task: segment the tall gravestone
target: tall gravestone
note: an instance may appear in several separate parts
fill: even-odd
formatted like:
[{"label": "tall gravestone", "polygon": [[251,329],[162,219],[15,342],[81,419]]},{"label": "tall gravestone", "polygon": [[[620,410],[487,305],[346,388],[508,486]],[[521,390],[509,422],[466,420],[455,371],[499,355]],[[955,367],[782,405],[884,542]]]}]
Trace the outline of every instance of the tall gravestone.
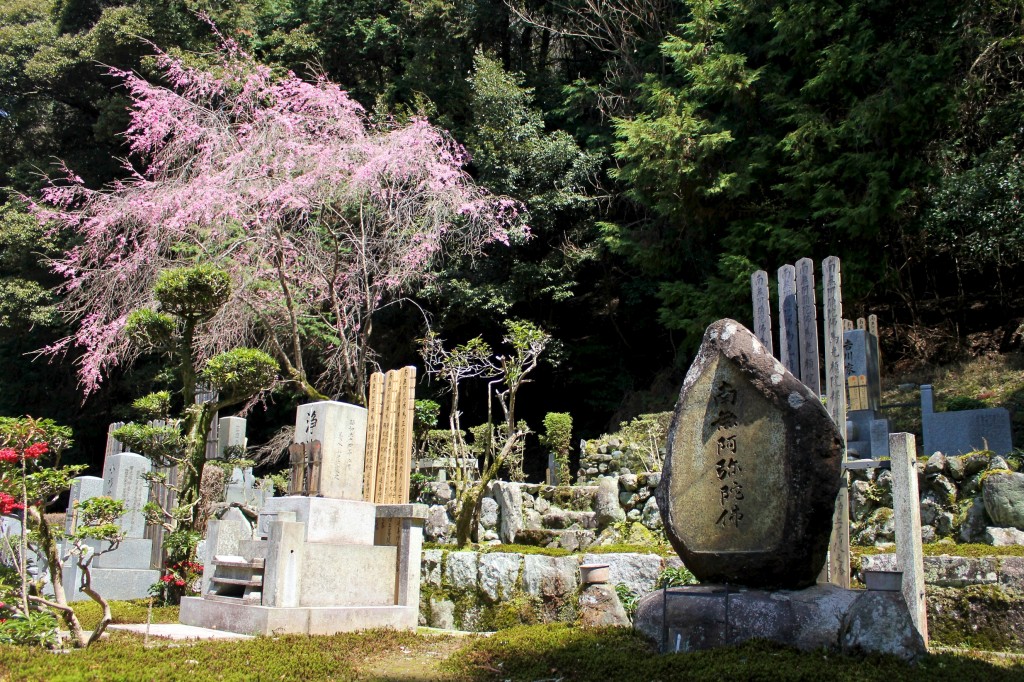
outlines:
[{"label": "tall gravestone", "polygon": [[301,405],[297,410],[295,433],[295,443],[319,441],[321,445],[321,457],[318,492],[321,497],[351,500],[362,500],[366,433],[367,410],[359,406],[333,401],[323,401]]},{"label": "tall gravestone", "polygon": [[103,474],[103,495],[124,502],[126,512],[118,521],[127,538],[142,538],[145,530],[146,522],[142,509],[148,500],[148,483],[143,476],[152,470],[151,460],[143,456],[128,451],[106,457]]},{"label": "tall gravestone", "polygon": [[219,458],[224,459],[228,457],[227,453],[232,451],[228,448],[245,448],[247,442],[246,435],[246,426],[247,422],[245,418],[229,416],[220,418],[218,432],[218,446]]},{"label": "tall gravestone", "polygon": [[686,565],[702,582],[718,582],[772,588],[800,588],[814,583],[826,559],[836,495],[839,488],[843,446],[842,435],[815,394],[773,357],[751,332],[734,320],[725,319],[712,324],[705,333],[702,346],[685,379],[671,424],[667,460],[657,495],[667,535]]},{"label": "tall gravestone", "polygon": [[104,482],[102,478],[91,476],[83,476],[72,479],[68,505],[65,521],[65,531],[70,534],[76,530],[78,524],[76,503],[82,502],[86,500],[103,494]]}]

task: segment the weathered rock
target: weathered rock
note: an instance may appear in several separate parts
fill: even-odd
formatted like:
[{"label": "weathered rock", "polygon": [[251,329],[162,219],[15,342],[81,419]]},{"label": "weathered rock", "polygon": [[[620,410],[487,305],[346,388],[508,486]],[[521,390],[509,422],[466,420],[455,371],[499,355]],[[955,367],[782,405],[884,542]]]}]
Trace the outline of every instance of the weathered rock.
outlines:
[{"label": "weathered rock", "polygon": [[543,515],[548,511],[551,506],[550,501],[544,497],[540,496],[535,499],[534,504],[534,509],[539,513]]},{"label": "weathered rock", "polygon": [[925,525],[934,525],[937,517],[943,510],[942,505],[932,497],[930,493],[924,496],[920,503],[920,507],[921,523]]},{"label": "weathered rock", "polygon": [[522,574],[522,582],[524,591],[528,594],[544,598],[558,598],[575,590],[579,583],[578,559],[574,556],[554,557],[539,555],[525,555]]},{"label": "weathered rock", "polygon": [[1015,528],[1008,528],[988,527],[984,534],[984,539],[985,543],[993,546],[1003,546],[1024,545],[1024,532]]},{"label": "weathered rock", "polygon": [[[891,502],[892,478],[891,470],[887,469],[882,469],[880,470],[876,470],[876,474],[874,482],[877,487],[888,495]],[[883,503],[883,506],[888,506]]]},{"label": "weathered rock", "polygon": [[628,510],[626,517],[628,522],[639,522],[641,519],[641,510],[635,508]]},{"label": "weathered rock", "polygon": [[858,652],[891,654],[906,660],[914,660],[927,652],[923,639],[915,627],[905,600],[900,592],[886,592],[866,591],[855,600],[845,615],[839,639],[843,652]]},{"label": "weathered rock", "polygon": [[456,551],[447,553],[444,566],[444,582],[453,589],[462,590],[475,589],[478,570],[478,553],[467,551]]},{"label": "weathered rock", "polygon": [[426,504],[438,504],[442,505],[452,500],[453,496],[453,492],[450,483],[446,481],[430,481],[425,483],[422,490],[421,497]]},{"label": "weathered rock", "polygon": [[455,629],[455,610],[454,603],[446,599],[439,599],[431,598],[429,606],[430,610],[430,617],[429,619],[431,627],[450,630]]},{"label": "weathered rock", "polygon": [[964,458],[959,456],[947,457],[946,467],[946,471],[951,479],[958,482],[964,479],[966,471],[966,464]]},{"label": "weathered rock", "polygon": [[709,326],[700,350],[685,379],[673,418],[663,482],[656,492],[667,535],[686,565],[703,581],[767,587],[801,587],[813,584],[825,560],[840,477],[842,436],[817,396],[773,358],[750,331],[728,318]]},{"label": "weathered rock", "polygon": [[664,565],[662,558],[657,555],[629,554],[625,553],[606,553],[602,554],[584,554],[583,563],[587,564],[604,563],[609,565],[609,585],[624,584],[635,594],[645,594],[654,589],[659,575]]},{"label": "weathered rock", "polygon": [[422,552],[421,565],[421,581],[425,586],[441,587],[441,569],[443,554],[442,550],[429,549]]},{"label": "weathered rock", "polygon": [[930,485],[932,490],[939,494],[946,504],[951,505],[955,503],[957,498],[957,488],[954,482],[944,475],[939,474],[930,479]]},{"label": "weathered rock", "polygon": [[983,541],[985,531],[987,524],[984,502],[981,497],[975,497],[967,511],[960,526],[959,537],[960,542],[967,543],[979,542]]},{"label": "weathered rock", "polygon": [[598,489],[595,499],[594,510],[597,515],[598,527],[603,528],[613,523],[625,520],[625,513],[619,505],[618,494],[618,485],[616,479],[611,477],[604,477],[598,480]]},{"label": "weathered rock", "polygon": [[495,529],[498,523],[499,506],[497,501],[490,497],[485,497],[481,499],[480,514],[480,525],[487,529]]},{"label": "weathered rock", "polygon": [[850,488],[850,493],[851,515],[854,520],[860,521],[866,518],[876,506],[874,500],[869,496],[872,489],[872,484],[865,480],[856,480],[851,483]]},{"label": "weathered rock", "polygon": [[431,541],[439,541],[443,542],[447,537],[449,529],[449,519],[444,506],[438,505],[433,505],[428,510],[428,515],[424,527],[424,534],[426,538]]},{"label": "weathered rock", "polygon": [[953,533],[954,517],[952,513],[948,512],[942,512],[936,518],[935,526],[938,534],[943,537],[949,536]]},{"label": "weathered rock", "polygon": [[523,505],[524,509],[533,509],[535,505],[535,500],[534,496],[524,491],[520,494],[522,494],[523,501]]},{"label": "weathered rock", "polygon": [[942,452],[936,452],[928,458],[925,468],[925,473],[926,477],[934,476],[945,473],[947,464],[947,458]]},{"label": "weathered rock", "polygon": [[631,493],[636,492],[639,486],[637,476],[633,474],[622,475],[620,471],[619,484],[623,490]]},{"label": "weathered rock", "polygon": [[569,519],[564,511],[556,508],[552,508],[542,517],[543,527],[553,529],[563,529],[569,526]]},{"label": "weathered rock", "polygon": [[[999,559],[990,557],[976,558],[943,555],[924,557],[925,582],[930,586],[961,588],[970,585],[984,585],[998,582]],[[877,555],[863,555],[862,560],[862,571],[868,570],[897,571],[896,554],[879,554]]]},{"label": "weathered rock", "polygon": [[982,472],[989,468],[991,456],[988,452],[980,451],[979,452],[969,453],[958,458],[963,462],[964,468],[964,477],[970,477]]},{"label": "weathered rock", "polygon": [[543,528],[543,516],[534,509],[529,509],[524,512],[524,531],[529,530],[539,530]]},{"label": "weathered rock", "polygon": [[627,491],[620,492],[618,497],[620,506],[629,508],[634,502],[634,493]]},{"label": "weathered rock", "polygon": [[936,527],[929,525],[925,525],[921,527],[921,539],[922,543],[934,543],[938,537]]},{"label": "weathered rock", "polygon": [[661,515],[655,497],[650,497],[647,501],[642,511],[642,516],[641,521],[645,527],[654,530],[661,528],[663,524]]},{"label": "weathered rock", "polygon": [[1013,527],[1024,531],[1024,474],[1014,473],[991,473],[985,477],[982,486],[982,494],[987,515],[997,527]]},{"label": "weathered rock", "polygon": [[492,494],[499,504],[500,512],[500,528],[499,533],[501,541],[508,544],[514,543],[518,532],[524,528],[523,509],[521,489],[518,484],[503,482],[498,482],[492,485]]},{"label": "weathered rock", "polygon": [[582,591],[579,598],[580,610],[580,623],[581,627],[629,626],[630,622],[614,588],[607,584],[587,585]]},{"label": "weathered rock", "polygon": [[1003,457],[999,456],[992,456],[989,460],[987,470],[990,471],[998,471],[1009,470],[1009,465]]},{"label": "weathered rock", "polygon": [[651,472],[647,474],[647,481],[646,485],[651,488],[657,488],[660,484],[662,477],[662,472]]},{"label": "weathered rock", "polygon": [[488,602],[494,603],[511,598],[516,590],[521,560],[521,555],[509,553],[489,553],[480,555],[478,570],[480,592]]},{"label": "weathered rock", "polygon": [[595,539],[595,534],[593,530],[575,529],[570,529],[562,532],[559,539],[559,545],[563,548],[571,552],[577,552],[585,549],[594,543]]}]

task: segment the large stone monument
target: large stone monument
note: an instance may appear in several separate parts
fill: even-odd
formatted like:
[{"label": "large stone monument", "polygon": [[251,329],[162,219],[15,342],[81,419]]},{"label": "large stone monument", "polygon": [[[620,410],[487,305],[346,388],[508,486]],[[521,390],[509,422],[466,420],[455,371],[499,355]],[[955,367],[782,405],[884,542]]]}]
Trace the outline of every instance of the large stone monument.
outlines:
[{"label": "large stone monument", "polygon": [[[726,319],[712,324],[684,381],[671,426],[666,464],[656,495],[668,537],[685,564],[703,584],[655,591],[640,599],[634,627],[660,642],[663,651],[684,651],[737,643],[748,639],[765,638],[806,649],[828,648],[885,652],[912,659],[925,649],[926,629],[897,586],[884,590],[852,590],[833,584],[816,584],[825,563],[843,469],[844,440],[835,422],[814,391],[785,368],[753,334],[737,322]],[[899,460],[906,471],[913,471],[912,453]],[[916,496],[916,477],[907,476],[909,496]],[[923,597],[914,586],[915,605]],[[913,578],[913,565],[903,567]]]},{"label": "large stone monument", "polygon": [[832,511],[840,480],[843,438],[817,396],[776,360],[752,333],[737,322],[726,319],[709,326],[697,356],[684,381],[670,431],[668,455],[657,497],[669,539],[689,569],[701,580],[773,588],[813,585],[825,561],[832,522]]}]

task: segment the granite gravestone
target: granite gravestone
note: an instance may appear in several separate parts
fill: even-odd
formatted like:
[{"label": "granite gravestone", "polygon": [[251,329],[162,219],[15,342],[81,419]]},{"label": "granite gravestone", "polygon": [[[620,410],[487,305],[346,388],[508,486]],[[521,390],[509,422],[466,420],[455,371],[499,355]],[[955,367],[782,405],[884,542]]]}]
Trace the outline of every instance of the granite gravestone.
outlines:
[{"label": "granite gravestone", "polygon": [[728,318],[709,326],[699,352],[684,381],[670,431],[668,457],[657,494],[668,537],[688,568],[703,582],[720,582],[770,588],[801,588],[814,583],[824,563],[829,542],[835,499],[839,488],[843,447],[841,434],[816,395],[778,362],[748,329]]},{"label": "granite gravestone", "polygon": [[298,406],[295,429],[295,443],[301,444],[317,440],[321,445],[318,494],[322,497],[351,500],[362,500],[367,416],[367,408],[334,401],[322,401]]}]

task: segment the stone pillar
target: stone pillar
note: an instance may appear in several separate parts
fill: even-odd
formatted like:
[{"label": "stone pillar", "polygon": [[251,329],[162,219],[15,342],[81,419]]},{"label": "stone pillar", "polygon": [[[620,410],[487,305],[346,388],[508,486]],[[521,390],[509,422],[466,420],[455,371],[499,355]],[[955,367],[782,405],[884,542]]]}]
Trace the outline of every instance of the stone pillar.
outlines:
[{"label": "stone pillar", "polygon": [[[823,262],[824,325],[827,407],[830,414],[844,436],[843,463],[847,461],[845,441],[846,412],[845,363],[844,353],[840,262],[837,257],[828,257]],[[841,473],[840,488],[837,496],[833,521],[833,530],[829,553],[829,582],[843,588],[850,588],[850,571],[849,506],[848,475],[845,470]]]},{"label": "stone pillar", "polygon": [[367,410],[362,407],[334,401],[322,401],[299,406],[297,410],[295,433],[295,443],[304,443],[316,440],[321,443],[321,460],[318,492],[321,497],[352,500],[363,500],[363,485],[367,414]]},{"label": "stone pillar", "polygon": [[814,262],[808,258],[803,258],[796,263],[797,281],[797,303],[798,307],[800,380],[818,396],[821,392],[818,347],[818,337],[814,272]]},{"label": "stone pillar", "polygon": [[920,504],[916,463],[916,443],[914,434],[904,433],[892,433],[889,438],[889,448],[891,461],[893,506],[895,529],[897,569],[903,572],[902,591],[909,607],[912,619],[926,646],[929,642],[921,531]]},{"label": "stone pillar", "polygon": [[798,314],[796,279],[796,268],[792,265],[785,265],[778,270],[779,320],[779,358],[786,369],[796,376],[800,376],[799,361],[799,347]]},{"label": "stone pillar", "polygon": [[758,270],[751,277],[754,324],[754,332],[759,341],[765,346],[770,354],[774,354],[772,335],[772,330],[768,281],[768,275],[764,270]]},{"label": "stone pillar", "polygon": [[305,524],[300,522],[275,521],[270,524],[269,545],[265,565],[262,606],[284,608],[300,606],[299,602],[302,573]]}]

